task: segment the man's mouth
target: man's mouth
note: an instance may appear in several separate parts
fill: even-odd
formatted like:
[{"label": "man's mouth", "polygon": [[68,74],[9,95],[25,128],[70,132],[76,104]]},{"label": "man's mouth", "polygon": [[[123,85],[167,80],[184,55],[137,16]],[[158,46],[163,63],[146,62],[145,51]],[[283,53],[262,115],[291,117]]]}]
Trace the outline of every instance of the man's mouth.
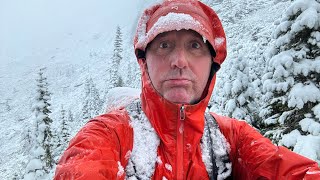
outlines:
[{"label": "man's mouth", "polygon": [[165,83],[170,86],[185,86],[190,84],[191,82],[191,80],[184,78],[172,78],[167,80],[166,79]]}]

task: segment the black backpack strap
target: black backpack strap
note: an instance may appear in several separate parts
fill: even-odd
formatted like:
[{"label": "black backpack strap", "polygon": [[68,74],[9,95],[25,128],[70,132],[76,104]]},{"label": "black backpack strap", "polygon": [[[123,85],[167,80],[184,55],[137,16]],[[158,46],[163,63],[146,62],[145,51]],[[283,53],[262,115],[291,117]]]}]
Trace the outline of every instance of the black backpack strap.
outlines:
[{"label": "black backpack strap", "polygon": [[127,111],[134,112],[137,114],[141,114],[142,110],[141,103],[140,99],[138,99],[134,101],[127,105],[125,108]]},{"label": "black backpack strap", "polygon": [[205,115],[206,125],[208,128],[209,136],[208,140],[209,142],[210,154],[212,162],[212,170],[211,174],[209,174],[210,179],[232,179],[231,173],[232,169],[231,164],[229,157],[229,150],[230,146],[221,132],[218,124],[214,117],[208,112],[205,112]]},{"label": "black backpack strap", "polygon": [[217,167],[215,161],[212,145],[213,144],[211,136],[212,132],[211,133],[212,128],[214,125],[215,120],[211,114],[207,112],[205,112],[205,116],[206,124],[208,128],[209,137],[208,140],[209,147],[210,159],[212,163],[211,172],[209,175],[210,180],[213,180],[217,179],[218,168]]}]

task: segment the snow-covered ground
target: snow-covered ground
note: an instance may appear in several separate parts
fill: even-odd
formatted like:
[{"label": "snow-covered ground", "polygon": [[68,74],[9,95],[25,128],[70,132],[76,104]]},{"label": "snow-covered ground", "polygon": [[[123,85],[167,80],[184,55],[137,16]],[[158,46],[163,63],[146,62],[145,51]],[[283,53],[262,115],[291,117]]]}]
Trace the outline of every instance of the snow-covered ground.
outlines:
[{"label": "snow-covered ground", "polygon": [[[54,2],[34,0],[22,2],[22,1],[13,0],[11,1],[0,1],[0,147],[0,179],[7,179],[20,178],[24,173],[29,154],[26,148],[25,141],[26,132],[32,125],[34,118],[32,107],[35,102],[36,84],[37,73],[41,67],[46,67],[45,73],[49,83],[49,90],[52,94],[50,103],[52,112],[50,116],[53,120],[52,129],[58,129],[61,124],[59,119],[62,104],[65,110],[70,110],[75,120],[70,125],[70,132],[72,137],[85,122],[81,119],[86,79],[92,78],[102,98],[106,95],[107,70],[111,61],[116,28],[119,24],[123,31],[123,40],[124,57],[121,63],[126,68],[129,63],[135,63],[135,57],[133,52],[132,41],[138,14],[145,6],[154,2],[142,0],[128,1],[124,0],[111,2],[111,1],[96,0],[88,2],[68,1],[59,0]],[[282,16],[291,1],[284,0],[246,1],[246,8],[242,7],[243,1],[231,1],[228,8],[228,1],[220,1],[209,1],[217,11],[223,21],[228,39],[228,58],[219,73],[216,89],[216,96],[223,88],[223,82],[218,82],[227,73],[233,73],[227,70],[234,58],[240,55],[248,59],[256,59],[257,48],[267,51],[267,45],[264,41],[272,41],[270,37],[275,27],[274,22]],[[122,76],[127,76],[126,69],[120,68]],[[139,84],[128,84],[132,87],[139,87]],[[215,107],[214,111],[221,111]]]},{"label": "snow-covered ground", "polygon": [[[115,2],[98,0],[88,2],[68,1],[57,1],[53,2],[32,0],[27,2],[13,1],[0,1],[0,57],[0,164],[0,179],[13,179],[15,174],[19,176],[24,173],[29,154],[24,147],[24,138],[28,129],[32,124],[34,116],[31,108],[35,102],[36,86],[36,78],[40,68],[46,67],[45,75],[48,79],[51,96],[53,128],[60,126],[58,121],[61,105],[67,110],[71,110],[75,119],[80,119],[81,115],[82,101],[84,94],[84,86],[86,78],[91,77],[100,91],[104,93],[106,78],[104,78],[112,55],[114,37],[117,24],[123,28],[125,53],[130,52],[132,39],[131,35],[135,30],[134,23],[138,17],[137,13],[141,7],[142,1],[120,1]],[[80,121],[73,122],[71,134],[74,135],[84,122]],[[124,57],[131,56],[134,60],[134,53],[132,52]]]}]

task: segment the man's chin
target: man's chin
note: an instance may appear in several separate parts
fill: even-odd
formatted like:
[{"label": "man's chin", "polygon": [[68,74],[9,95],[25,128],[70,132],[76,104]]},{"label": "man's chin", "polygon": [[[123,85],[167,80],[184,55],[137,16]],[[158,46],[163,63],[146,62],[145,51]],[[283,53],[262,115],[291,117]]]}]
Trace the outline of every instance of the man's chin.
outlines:
[{"label": "man's chin", "polygon": [[191,104],[189,103],[193,100],[191,100],[191,96],[184,92],[169,92],[171,93],[166,93],[164,96],[165,99],[173,103],[178,104]]}]

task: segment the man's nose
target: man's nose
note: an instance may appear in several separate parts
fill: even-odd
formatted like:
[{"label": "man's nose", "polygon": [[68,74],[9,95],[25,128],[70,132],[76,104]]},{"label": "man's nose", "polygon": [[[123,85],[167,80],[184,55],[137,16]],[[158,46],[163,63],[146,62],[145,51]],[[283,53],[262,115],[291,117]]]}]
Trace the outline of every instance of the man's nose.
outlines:
[{"label": "man's nose", "polygon": [[177,48],[172,52],[171,61],[170,59],[171,63],[171,68],[177,68],[182,69],[188,66],[187,55],[187,53],[184,48]]}]

